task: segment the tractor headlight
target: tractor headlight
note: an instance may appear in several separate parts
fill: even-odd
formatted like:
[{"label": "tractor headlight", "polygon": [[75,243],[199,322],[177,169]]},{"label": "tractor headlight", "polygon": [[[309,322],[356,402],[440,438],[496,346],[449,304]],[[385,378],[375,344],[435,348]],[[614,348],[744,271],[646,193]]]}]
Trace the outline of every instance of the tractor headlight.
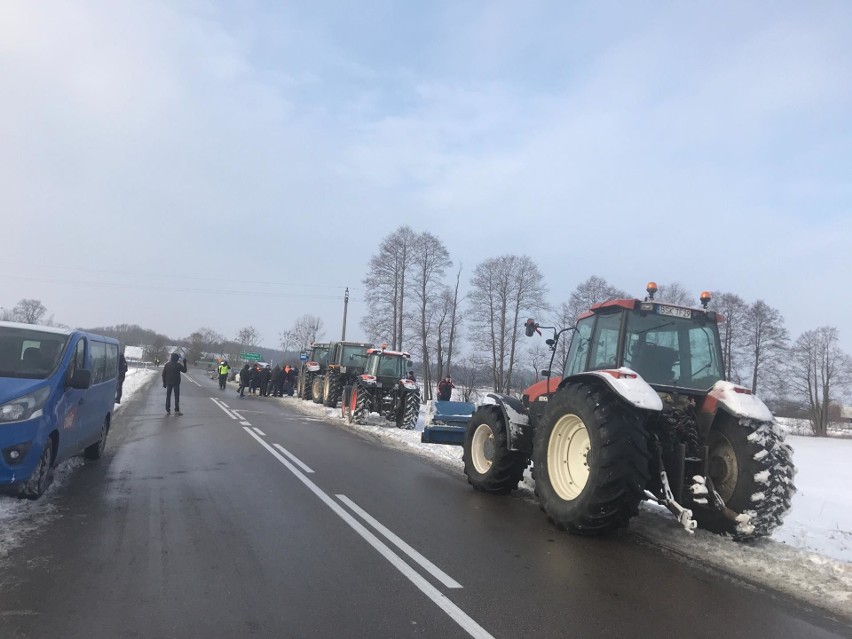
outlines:
[{"label": "tractor headlight", "polygon": [[46,386],[37,390],[12,400],[0,405],[0,423],[23,421],[41,416],[42,410],[50,394],[50,387]]}]

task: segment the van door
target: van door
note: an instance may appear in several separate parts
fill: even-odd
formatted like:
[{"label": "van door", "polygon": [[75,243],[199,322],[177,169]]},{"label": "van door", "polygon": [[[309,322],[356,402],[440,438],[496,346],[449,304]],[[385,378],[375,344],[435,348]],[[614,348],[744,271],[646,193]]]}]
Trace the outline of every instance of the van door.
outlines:
[{"label": "van door", "polygon": [[88,365],[91,371],[91,387],[85,391],[77,449],[81,450],[99,439],[102,425],[107,414],[113,407],[115,395],[114,376],[111,381],[107,379],[107,344],[96,339],[90,339],[88,343],[89,350]]},{"label": "van door", "polygon": [[69,383],[76,370],[85,368],[87,345],[87,340],[81,336],[76,342],[69,345],[71,356],[66,369],[59,373],[60,377],[58,384],[57,392],[61,394],[57,404],[56,415],[56,425],[59,436],[57,462],[74,455],[78,450],[80,425],[82,421],[85,404],[85,390],[70,388]]}]

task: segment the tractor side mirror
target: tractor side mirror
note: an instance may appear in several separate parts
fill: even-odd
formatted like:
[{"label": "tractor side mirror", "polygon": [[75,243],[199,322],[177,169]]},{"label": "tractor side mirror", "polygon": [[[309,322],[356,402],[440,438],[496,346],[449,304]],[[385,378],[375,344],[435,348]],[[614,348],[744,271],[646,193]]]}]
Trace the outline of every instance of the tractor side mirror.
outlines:
[{"label": "tractor side mirror", "polygon": [[531,337],[536,333],[537,327],[535,320],[532,318],[528,318],[525,323],[525,333],[527,337]]},{"label": "tractor side mirror", "polygon": [[409,369],[413,369],[413,362],[410,360],[406,360],[406,367]]},{"label": "tractor side mirror", "polygon": [[551,371],[548,369],[542,369],[541,372],[541,376],[549,378],[551,375]]},{"label": "tractor side mirror", "polygon": [[546,345],[552,347],[557,342],[553,339],[548,338],[545,342]]}]

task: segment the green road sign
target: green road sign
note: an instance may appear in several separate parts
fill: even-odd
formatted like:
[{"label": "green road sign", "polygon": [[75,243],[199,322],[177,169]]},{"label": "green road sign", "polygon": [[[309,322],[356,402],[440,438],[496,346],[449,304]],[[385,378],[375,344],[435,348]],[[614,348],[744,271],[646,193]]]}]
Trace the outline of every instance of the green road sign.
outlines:
[{"label": "green road sign", "polygon": [[261,359],[261,355],[259,353],[251,352],[244,352],[240,354],[240,358],[244,360],[249,360],[258,361]]}]

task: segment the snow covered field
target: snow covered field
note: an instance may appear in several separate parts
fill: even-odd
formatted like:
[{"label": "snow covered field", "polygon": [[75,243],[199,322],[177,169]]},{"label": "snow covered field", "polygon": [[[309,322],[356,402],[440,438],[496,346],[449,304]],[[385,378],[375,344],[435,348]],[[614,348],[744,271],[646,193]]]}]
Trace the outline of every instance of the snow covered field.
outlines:
[{"label": "snow covered field", "polygon": [[[749,582],[765,585],[852,619],[852,461],[852,439],[823,439],[788,435],[798,472],[796,482],[798,490],[784,524],[768,539],[749,544],[736,543],[726,538],[701,531],[688,535],[663,508],[648,502],[643,505],[640,516],[631,521],[630,533],[679,556],[685,556],[716,569],[739,576]],[[405,449],[443,464],[463,477],[461,447],[422,444],[419,439],[424,425],[422,412],[415,431],[400,430],[373,414],[366,425],[349,425],[341,417],[341,411],[291,398],[275,399],[269,398],[261,401],[281,402],[303,413],[322,418],[342,428],[350,429],[389,445]],[[0,496],[0,561],[30,532],[57,515],[57,506],[52,495],[83,462],[80,457],[60,465],[56,472],[54,484],[43,499],[34,502]],[[156,373],[155,369],[131,369],[125,382],[123,404],[116,409],[116,417]],[[534,502],[533,483],[528,470],[517,495]]]}]

